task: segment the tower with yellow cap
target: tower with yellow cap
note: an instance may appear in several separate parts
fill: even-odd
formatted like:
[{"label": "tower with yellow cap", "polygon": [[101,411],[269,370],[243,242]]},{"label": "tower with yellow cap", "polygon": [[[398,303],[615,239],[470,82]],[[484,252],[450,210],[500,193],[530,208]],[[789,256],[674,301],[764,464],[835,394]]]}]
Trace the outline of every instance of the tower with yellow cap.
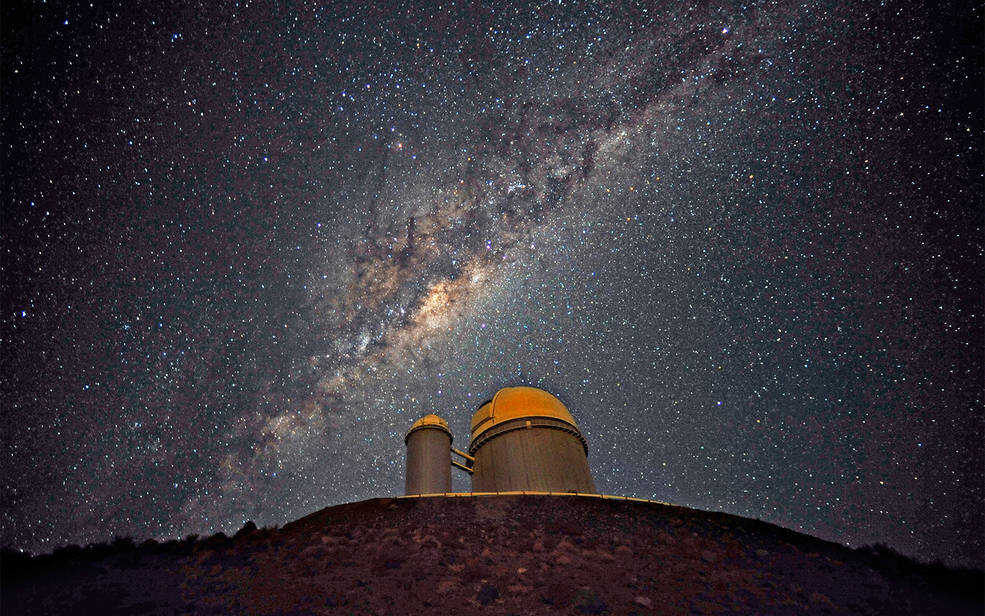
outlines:
[{"label": "tower with yellow cap", "polygon": [[428,414],[416,421],[405,436],[406,456],[405,494],[426,494],[451,492],[451,449],[452,435],[445,420],[434,414]]},{"label": "tower with yellow cap", "polygon": [[[428,415],[416,422],[407,436],[407,494],[448,492],[437,488],[450,484],[450,477],[438,476],[438,466],[448,469],[453,465],[471,473],[473,492],[498,492],[523,491],[596,493],[587,460],[587,444],[569,411],[560,400],[548,392],[532,387],[507,387],[498,391],[493,398],[479,407],[471,421],[471,437],[467,454],[450,447],[451,435],[446,422],[435,415]],[[450,451],[465,459],[465,464],[450,461]],[[425,447],[420,439],[425,436],[430,439]],[[445,449],[439,454],[438,449],[443,442]],[[426,475],[437,479],[422,479]],[[427,429],[428,433],[414,436]]]}]

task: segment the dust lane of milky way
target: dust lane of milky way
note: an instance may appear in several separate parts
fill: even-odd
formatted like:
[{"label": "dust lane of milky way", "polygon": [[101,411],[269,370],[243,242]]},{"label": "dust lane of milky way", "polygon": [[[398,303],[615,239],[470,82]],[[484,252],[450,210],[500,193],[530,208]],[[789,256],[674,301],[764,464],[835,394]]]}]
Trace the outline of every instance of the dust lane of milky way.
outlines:
[{"label": "dust lane of milky way", "polygon": [[362,12],[304,5],[292,10],[246,7],[5,7],[4,136],[4,397],[2,530],[4,543],[35,550],[122,534],[144,537],[235,530],[246,519],[279,524],[326,505],[400,491],[405,428],[425,411],[447,416],[460,443],[474,407],[503,384],[544,386],[569,404],[590,442],[590,461],[600,489],[761,518],[844,543],[885,542],[910,554],[980,565],[982,440],[982,228],[980,7],[779,2],[742,5],[591,6],[391,6]]}]

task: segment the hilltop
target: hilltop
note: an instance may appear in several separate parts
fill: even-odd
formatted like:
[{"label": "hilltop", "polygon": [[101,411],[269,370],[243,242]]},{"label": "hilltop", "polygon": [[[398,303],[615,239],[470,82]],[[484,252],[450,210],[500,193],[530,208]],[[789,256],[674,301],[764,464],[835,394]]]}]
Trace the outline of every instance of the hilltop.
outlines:
[{"label": "hilltop", "polygon": [[570,496],[513,495],[370,500],[326,508],[278,529],[245,528],[234,536],[134,545],[125,539],[104,547],[64,549],[40,558],[4,553],[2,607],[5,614],[452,614],[465,610],[487,614],[803,614],[981,614],[983,573],[922,564],[880,549],[855,550],[755,520],[661,504]]}]

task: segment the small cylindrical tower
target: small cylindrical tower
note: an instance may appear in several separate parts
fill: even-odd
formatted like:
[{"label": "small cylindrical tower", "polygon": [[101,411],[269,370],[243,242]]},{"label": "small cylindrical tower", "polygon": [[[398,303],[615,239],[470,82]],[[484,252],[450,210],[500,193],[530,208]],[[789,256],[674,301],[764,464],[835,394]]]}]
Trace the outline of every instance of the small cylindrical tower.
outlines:
[{"label": "small cylindrical tower", "polygon": [[569,412],[559,399],[545,391],[530,387],[508,387],[498,391],[492,399],[479,407],[472,420],[469,454],[475,458],[472,467],[472,484],[474,492],[539,491],[595,493],[596,489],[587,463],[587,444]]},{"label": "small cylindrical tower", "polygon": [[421,494],[446,493],[451,491],[451,446],[452,436],[446,421],[434,414],[428,414],[416,421],[405,436],[406,453],[405,495]]}]

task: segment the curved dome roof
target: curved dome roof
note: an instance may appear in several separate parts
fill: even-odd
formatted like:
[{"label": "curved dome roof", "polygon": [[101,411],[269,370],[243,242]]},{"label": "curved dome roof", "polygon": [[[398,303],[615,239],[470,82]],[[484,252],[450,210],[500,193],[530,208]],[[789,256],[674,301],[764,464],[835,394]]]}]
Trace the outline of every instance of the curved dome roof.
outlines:
[{"label": "curved dome roof", "polygon": [[407,436],[416,430],[426,428],[433,428],[445,431],[451,436],[451,432],[446,421],[435,414],[428,414],[415,421],[414,423],[408,431]]},{"label": "curved dome roof", "polygon": [[546,391],[531,387],[519,386],[500,389],[491,400],[481,405],[472,418],[470,429],[472,442],[482,433],[497,425],[510,420],[527,417],[547,417],[563,421],[577,428],[574,419],[560,400]]}]

